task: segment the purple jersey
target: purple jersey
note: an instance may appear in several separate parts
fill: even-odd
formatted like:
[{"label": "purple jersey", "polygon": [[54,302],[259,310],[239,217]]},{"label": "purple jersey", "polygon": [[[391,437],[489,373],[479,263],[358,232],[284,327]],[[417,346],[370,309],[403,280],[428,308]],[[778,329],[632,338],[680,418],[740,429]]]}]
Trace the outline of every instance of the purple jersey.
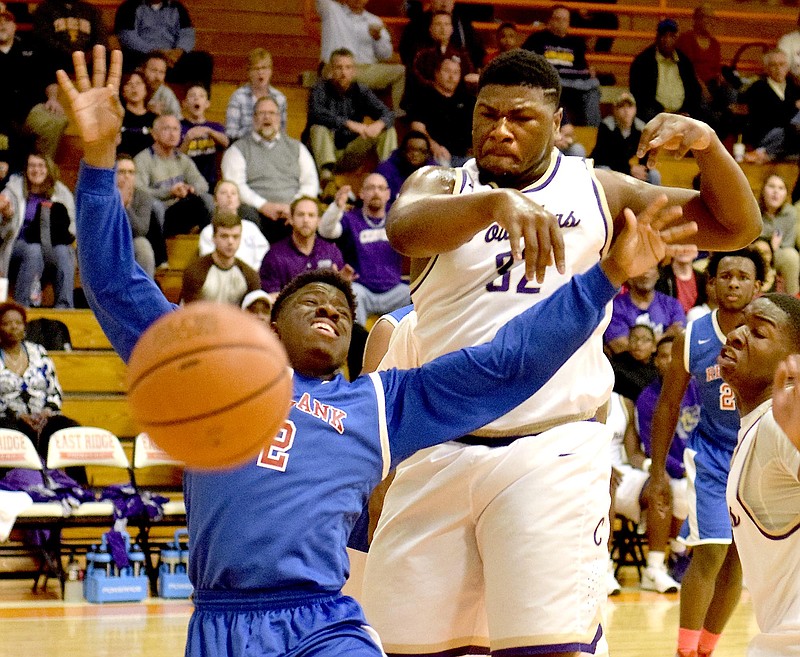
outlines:
[{"label": "purple jersey", "polygon": [[617,338],[627,336],[633,326],[642,324],[650,326],[658,339],[668,327],[676,323],[685,326],[686,322],[685,312],[677,299],[656,291],[653,301],[647,309],[640,309],[632,301],[629,293],[621,294],[614,299],[612,317],[609,325],[604,335],[604,342],[608,343]]},{"label": "purple jersey", "polygon": [[381,219],[370,217],[359,208],[345,213],[342,218],[342,247],[347,260],[359,275],[358,282],[372,292],[381,293],[388,291],[401,283],[401,256],[390,245],[386,234],[385,217]]},{"label": "purple jersey", "polygon": [[272,293],[278,292],[294,277],[307,270],[334,268],[341,270],[344,266],[344,261],[341,253],[336,245],[322,238],[317,236],[311,253],[307,255],[298,250],[291,236],[274,243],[263,259],[260,269],[261,286],[263,290]]}]

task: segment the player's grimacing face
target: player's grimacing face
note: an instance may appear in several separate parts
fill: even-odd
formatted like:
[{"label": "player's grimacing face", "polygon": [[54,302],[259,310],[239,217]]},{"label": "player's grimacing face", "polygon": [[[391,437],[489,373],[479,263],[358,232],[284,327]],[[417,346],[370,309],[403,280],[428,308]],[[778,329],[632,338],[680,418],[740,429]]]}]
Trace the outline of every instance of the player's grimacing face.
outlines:
[{"label": "player's grimacing face", "polygon": [[551,151],[560,125],[562,113],[541,89],[521,86],[485,85],[479,92],[473,116],[473,149],[479,168],[495,176],[523,177],[532,173],[543,173],[549,164]]},{"label": "player's grimacing face", "polygon": [[725,310],[736,311],[742,310],[749,303],[760,289],[760,282],[756,281],[756,267],[751,259],[739,256],[729,256],[721,259],[717,269],[717,274],[714,280],[715,297],[719,306]]},{"label": "player's grimacing face", "polygon": [[730,332],[718,358],[721,376],[738,392],[749,391],[757,392],[769,389],[779,363],[796,350],[793,341],[794,334],[788,314],[764,296],[752,301],[744,310],[745,319],[743,324]]},{"label": "player's grimacing face", "polygon": [[291,365],[300,373],[313,376],[330,375],[344,364],[349,349],[353,320],[345,294],[340,289],[327,283],[315,282],[304,286],[287,299],[274,325],[275,329],[287,351]]}]

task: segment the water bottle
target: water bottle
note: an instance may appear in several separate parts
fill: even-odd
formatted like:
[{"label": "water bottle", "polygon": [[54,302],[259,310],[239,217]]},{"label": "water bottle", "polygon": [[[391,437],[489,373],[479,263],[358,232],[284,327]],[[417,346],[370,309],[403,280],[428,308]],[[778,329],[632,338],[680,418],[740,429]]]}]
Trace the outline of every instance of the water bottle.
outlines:
[{"label": "water bottle", "polygon": [[96,559],[98,551],[98,546],[94,543],[90,548],[86,555],[86,565],[87,563],[86,572],[87,575],[95,570],[96,566]]},{"label": "water bottle", "polygon": [[66,580],[64,586],[64,602],[77,602],[83,600],[83,586],[81,581],[81,571],[80,564],[76,560],[73,552],[71,556],[66,568]]},{"label": "water bottle", "polygon": [[102,543],[95,557],[95,562],[98,573],[101,573],[108,577],[112,574],[113,570],[112,561],[112,556],[108,551],[106,545]]},{"label": "water bottle", "polygon": [[137,577],[144,573],[143,572],[145,568],[145,556],[138,544],[134,544],[129,556],[132,568],[133,576]]},{"label": "water bottle", "polygon": [[181,554],[179,547],[173,543],[168,543],[161,551],[161,562],[163,566],[169,574],[174,574],[177,570],[180,564]]},{"label": "water bottle", "polygon": [[185,575],[188,571],[188,567],[189,555],[188,542],[185,547],[181,546],[180,553],[180,562],[179,571]]}]

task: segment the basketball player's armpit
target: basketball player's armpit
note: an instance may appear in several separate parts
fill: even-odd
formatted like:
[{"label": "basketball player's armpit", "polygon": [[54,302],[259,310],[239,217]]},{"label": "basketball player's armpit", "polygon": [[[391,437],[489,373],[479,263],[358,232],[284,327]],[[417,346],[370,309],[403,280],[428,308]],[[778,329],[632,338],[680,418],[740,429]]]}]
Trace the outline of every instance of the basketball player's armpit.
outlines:
[{"label": "basketball player's armpit", "polygon": [[508,322],[489,343],[449,353],[419,368],[405,371],[381,372],[387,399],[387,416],[394,465],[419,449],[465,435],[509,412],[540,389],[592,334],[605,314],[605,306],[618,291],[596,264],[585,273],[575,276],[548,297]]}]

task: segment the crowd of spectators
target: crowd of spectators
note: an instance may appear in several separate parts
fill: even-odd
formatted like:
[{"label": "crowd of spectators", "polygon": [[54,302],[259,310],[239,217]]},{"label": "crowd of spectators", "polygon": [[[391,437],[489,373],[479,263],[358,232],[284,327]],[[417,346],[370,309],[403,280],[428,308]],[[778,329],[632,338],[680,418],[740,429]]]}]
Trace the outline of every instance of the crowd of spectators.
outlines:
[{"label": "crowd of spectators", "polygon": [[[384,226],[387,212],[408,175],[425,165],[461,166],[471,155],[471,120],[479,71],[498,53],[521,47],[541,54],[557,69],[562,85],[563,126],[555,145],[566,155],[592,158],[594,163],[658,185],[662,177],[635,153],[645,122],[661,111],[687,113],[717,126],[721,137],[738,130],[751,149],[745,158],[761,163],[798,154],[800,30],[787,35],[764,58],[764,75],[743,89],[722,65],[720,45],[710,26],[715,14],[705,5],[696,8],[691,29],[681,34],[677,22],[667,17],[656,24],[654,42],[632,59],[629,90],[619,91],[601,113],[600,79],[586,54],[610,46],[572,33],[586,17],[560,4],[550,8],[540,27],[526,37],[514,22],[498,23],[494,47],[489,49],[472,26],[472,9],[449,0],[405,3],[408,20],[395,47],[383,20],[366,10],[367,0],[315,0],[321,26],[319,78],[309,93],[306,127],[300,141],[287,135],[288,97],[273,85],[273,55],[262,47],[250,51],[241,84],[229,98],[223,124],[208,119],[214,58],[195,49],[195,33],[188,7],[176,0],[126,0],[117,8],[113,31],[126,56],[121,96],[125,112],[119,146],[119,188],[129,214],[138,263],[151,276],[167,264],[165,240],[174,235],[199,232],[205,274],[234,265],[242,271],[230,301],[240,304],[254,272],[269,295],[299,270],[322,265],[349,272],[365,310],[377,314],[407,301],[400,256],[389,248]],[[6,188],[0,197],[0,277],[10,278],[12,294],[24,305],[38,304],[44,277],[54,282],[56,305],[71,306],[74,265],[70,192],[60,181],[52,160],[67,120],[58,100],[54,69],[71,66],[69,51],[108,43],[110,37],[95,7],[86,3],[45,0],[35,10],[31,33],[17,34],[14,15],[0,2],[0,77],[12,99],[0,109],[0,179]],[[772,175],[760,194],[766,229],[760,246],[774,265],[774,287],[796,293],[800,282],[794,208],[784,180]],[[675,257],[644,290],[633,281],[628,296],[633,316],[645,314],[656,288],[678,299],[684,313],[707,304],[705,283],[692,255]],[[591,153],[575,137],[575,126],[596,126],[597,136]],[[736,102],[749,108],[749,121],[735,124],[729,110]],[[611,340],[611,351],[626,351],[629,325]],[[48,176],[40,185],[32,177],[31,163],[41,161]],[[675,317],[662,327],[651,321],[658,337],[681,323]],[[230,241],[217,245],[219,231],[237,233],[232,254]],[[43,213],[52,233],[46,240],[37,233]],[[342,184],[340,174],[349,172],[357,193]]]}]

